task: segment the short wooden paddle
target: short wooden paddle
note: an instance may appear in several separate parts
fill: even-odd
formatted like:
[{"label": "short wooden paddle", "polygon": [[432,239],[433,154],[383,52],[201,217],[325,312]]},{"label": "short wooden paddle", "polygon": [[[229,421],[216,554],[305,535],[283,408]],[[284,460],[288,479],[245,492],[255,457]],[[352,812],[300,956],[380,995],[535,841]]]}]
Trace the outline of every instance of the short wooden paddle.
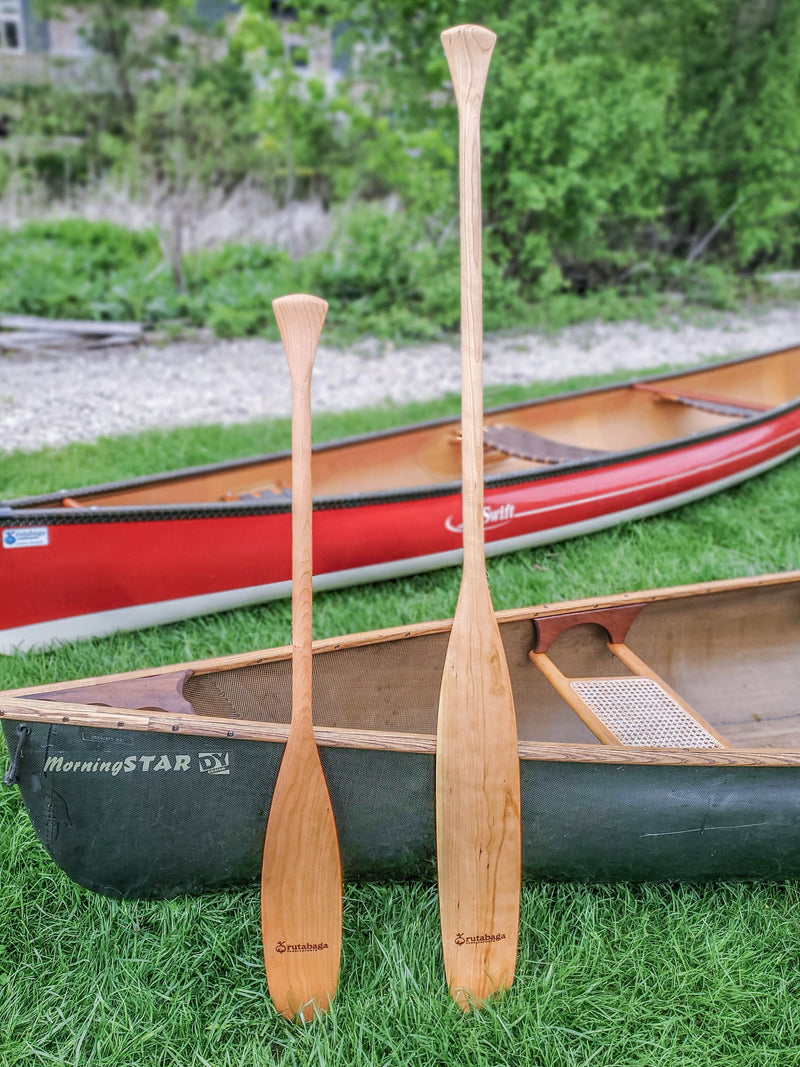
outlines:
[{"label": "short wooden paddle", "polygon": [[480,1006],[491,994],[509,987],[513,982],[518,944],[521,871],[520,776],[515,710],[507,661],[491,599],[486,572],[483,522],[482,271],[481,232],[480,113],[485,82],[496,36],[481,26],[466,25],[447,30],[442,35],[458,106],[460,129],[461,271],[463,396],[462,403],[462,452],[464,567],[455,617],[446,655],[439,702],[436,768],[436,823],[440,913],[445,967],[451,995],[464,1010]]},{"label": "short wooden paddle", "polygon": [[342,943],[342,877],[340,852],[332,804],[314,737],[312,718],[312,524],[310,384],[314,359],[328,304],[308,294],[278,298],[273,304],[288,360],[292,382],[292,614],[293,618],[292,715],[289,736],[274,792],[265,839],[262,870],[262,927],[265,963],[270,994],[278,1011],[289,1019],[300,1016],[307,1020],[327,1009],[337,989]]}]

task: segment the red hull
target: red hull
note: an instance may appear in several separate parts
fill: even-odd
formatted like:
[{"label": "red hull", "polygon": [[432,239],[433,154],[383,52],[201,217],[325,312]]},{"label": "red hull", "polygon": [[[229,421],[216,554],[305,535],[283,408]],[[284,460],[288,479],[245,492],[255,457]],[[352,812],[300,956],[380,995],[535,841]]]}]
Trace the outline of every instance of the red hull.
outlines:
[{"label": "red hull", "polygon": [[[286,594],[290,573],[290,510],[199,505],[191,508],[172,506],[87,510],[15,508],[0,518],[4,548],[0,550],[3,596],[0,608],[0,651],[178,618]],[[715,492],[781,462],[800,448],[800,409],[789,406],[730,431],[608,461],[536,474],[501,485],[486,481],[486,549],[490,554],[560,539],[666,509]],[[315,572],[319,584],[331,586],[419,571],[457,562],[460,546],[461,487],[447,485],[434,494],[412,493],[318,501],[314,516]],[[27,527],[46,532],[27,536],[33,543],[25,547],[6,547],[6,538],[19,544]]]}]

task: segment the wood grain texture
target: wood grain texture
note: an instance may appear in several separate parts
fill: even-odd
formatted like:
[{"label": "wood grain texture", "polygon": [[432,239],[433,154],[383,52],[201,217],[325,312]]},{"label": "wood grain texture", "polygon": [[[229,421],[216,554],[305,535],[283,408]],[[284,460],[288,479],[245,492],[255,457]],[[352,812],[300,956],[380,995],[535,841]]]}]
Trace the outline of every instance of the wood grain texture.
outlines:
[{"label": "wood grain texture", "polygon": [[477,1006],[513,983],[518,945],[521,874],[521,809],[516,720],[509,671],[486,577],[483,520],[482,269],[481,237],[480,116],[484,87],[496,35],[479,26],[458,26],[442,34],[459,111],[460,147],[462,338],[462,436],[464,563],[461,587],[444,666],[438,711],[436,781],[436,827],[440,913],[445,968],[450,993],[464,1011]]},{"label": "wood grain texture", "polygon": [[570,614],[562,614],[539,618],[535,622],[536,643],[534,651],[538,653],[546,653],[555,640],[566,630],[577,625],[594,624],[604,628],[612,642],[622,642],[626,639],[629,629],[642,610],[643,604],[632,604],[600,609],[591,613],[583,611]]},{"label": "wood grain texture", "polygon": [[[109,700],[108,707],[92,706],[79,690],[114,682],[156,679],[188,670],[196,677],[229,669],[281,663],[292,658],[290,645],[174,665],[144,668],[110,675],[22,687],[0,693],[0,719],[60,725],[220,739],[286,744],[289,724],[243,719],[222,715],[184,715],[155,710],[137,711]],[[721,611],[728,617],[733,610],[746,619],[762,603],[770,603],[768,614],[782,634],[791,635],[796,613],[793,600],[800,583],[800,572],[796,571],[588,598],[496,612],[502,631],[539,620],[585,613],[585,622],[592,622],[595,612],[631,605],[642,606],[642,618],[636,624],[663,617],[681,617],[677,630],[697,630],[692,621],[697,613],[704,619]],[[758,723],[744,722],[750,732],[739,741],[740,726],[726,719],[724,734],[738,748],[726,751],[676,750],[603,746],[573,738],[537,738],[535,733],[520,741],[519,752],[522,760],[559,761],[649,765],[726,766],[797,766],[800,762],[800,743],[787,738],[778,751],[771,737],[760,743],[752,730]],[[430,654],[418,645],[418,639],[450,634],[452,620],[439,620],[357,634],[335,636],[314,642],[315,664],[368,647],[378,650],[387,643],[392,657],[402,648],[414,670]],[[398,730],[357,722],[351,725],[314,726],[317,744],[329,748],[434,754],[436,741],[430,732],[407,725],[402,715],[397,718]],[[729,656],[713,667],[713,672],[733,667],[743,648],[736,630],[731,637]],[[779,656],[782,676],[790,675],[782,685],[791,686],[791,656]],[[663,646],[661,625],[649,625],[659,647]],[[773,638],[766,631],[758,647],[771,650]],[[690,668],[678,688],[683,692],[694,671]],[[773,657],[766,679],[772,678],[778,665]],[[666,663],[660,662],[659,674],[668,675]],[[441,679],[442,652],[436,689]],[[742,637],[749,649],[753,639]],[[343,666],[343,678],[351,677]]]},{"label": "wood grain texture", "polygon": [[619,738],[605,725],[588,704],[577,696],[570,688],[570,679],[564,675],[546,653],[531,651],[529,655],[531,660],[566,702],[579,716],[596,737],[605,745],[613,746],[622,744]]},{"label": "wood grain texture", "polygon": [[338,986],[342,936],[342,877],[340,852],[332,804],[314,736],[312,712],[312,591],[311,376],[315,353],[328,305],[315,297],[300,295],[281,298],[273,302],[291,371],[293,400],[292,407],[292,716],[289,735],[271,805],[264,846],[261,891],[264,956],[270,994],[278,1011],[289,1019],[301,1016],[306,1020],[327,1010]]},{"label": "wood grain texture", "polygon": [[[181,717],[161,712],[133,712],[128,709],[100,707],[57,702],[47,705],[35,698],[3,698],[0,717],[15,721],[153,733],[286,744],[290,730],[286,724],[220,719],[202,716]],[[737,749],[673,749],[525,740],[518,742],[519,759],[532,761],[662,766],[766,767],[771,766],[800,767],[800,748],[780,750],[760,747],[753,741],[752,747]],[[433,736],[403,732],[325,727],[314,727],[317,744],[324,747],[431,755],[436,755],[437,741]],[[736,728],[726,727],[728,735]]]}]

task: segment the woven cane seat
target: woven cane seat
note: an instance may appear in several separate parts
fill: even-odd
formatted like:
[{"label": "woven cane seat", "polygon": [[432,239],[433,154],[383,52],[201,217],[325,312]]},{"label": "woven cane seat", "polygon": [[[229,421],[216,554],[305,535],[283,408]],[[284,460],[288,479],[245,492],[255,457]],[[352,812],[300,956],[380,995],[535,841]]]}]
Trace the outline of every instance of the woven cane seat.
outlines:
[{"label": "woven cane seat", "polygon": [[570,687],[622,744],[649,747],[692,748],[723,748],[722,744],[710,733],[653,679],[642,677],[571,679]]}]

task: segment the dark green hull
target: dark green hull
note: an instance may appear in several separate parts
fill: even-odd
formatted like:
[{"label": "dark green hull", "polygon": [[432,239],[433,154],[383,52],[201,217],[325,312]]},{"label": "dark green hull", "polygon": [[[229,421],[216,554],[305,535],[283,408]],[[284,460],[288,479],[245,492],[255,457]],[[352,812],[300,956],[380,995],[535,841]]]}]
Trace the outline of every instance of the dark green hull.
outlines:
[{"label": "dark green hull", "polygon": [[[51,856],[76,882],[106,895],[126,897],[172,896],[255,882],[259,878],[265,825],[283,746],[274,743],[30,722],[18,766],[18,784],[37,833]],[[800,875],[800,767],[655,765],[522,760],[523,860],[525,878],[594,881],[632,880],[781,879]],[[434,757],[428,754],[325,747],[321,752],[335,808],[346,879],[434,877]],[[18,722],[2,722],[10,751],[16,750]]]}]

